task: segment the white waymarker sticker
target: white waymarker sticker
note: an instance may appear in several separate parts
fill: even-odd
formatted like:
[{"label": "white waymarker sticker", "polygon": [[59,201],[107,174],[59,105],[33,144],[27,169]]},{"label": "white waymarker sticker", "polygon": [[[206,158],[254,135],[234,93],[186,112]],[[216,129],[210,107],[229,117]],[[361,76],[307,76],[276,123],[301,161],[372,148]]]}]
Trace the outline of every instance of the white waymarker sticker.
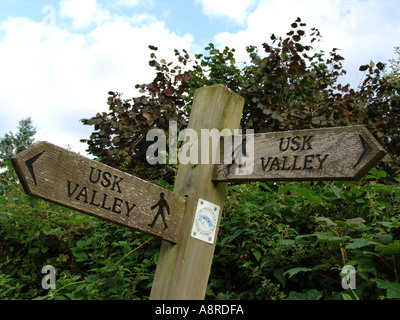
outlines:
[{"label": "white waymarker sticker", "polygon": [[198,201],[194,223],[192,229],[191,235],[195,238],[208,243],[213,244],[215,239],[216,229],[220,210],[220,206],[214,204],[210,202],[203,199],[199,199]]}]

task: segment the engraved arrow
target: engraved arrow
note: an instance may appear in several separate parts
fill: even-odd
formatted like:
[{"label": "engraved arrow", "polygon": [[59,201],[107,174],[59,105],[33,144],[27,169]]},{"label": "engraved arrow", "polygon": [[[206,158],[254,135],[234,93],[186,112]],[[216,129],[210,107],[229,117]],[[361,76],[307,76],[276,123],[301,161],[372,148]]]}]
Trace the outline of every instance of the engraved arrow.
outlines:
[{"label": "engraved arrow", "polygon": [[33,168],[33,164],[45,151],[42,152],[36,155],[25,161],[25,165],[26,164],[29,171],[34,181],[35,185],[37,185],[37,183],[35,175]]},{"label": "engraved arrow", "polygon": [[[241,168],[242,167],[241,158],[243,154],[245,157],[249,157],[248,156],[246,149],[246,145],[247,141],[246,142],[246,137],[243,138],[241,145],[238,146],[232,153],[232,159],[233,157],[232,163],[227,165],[228,174],[229,174],[233,165],[235,164],[236,160],[239,161],[239,168]],[[240,147],[241,149],[241,154],[240,151]],[[235,155],[236,152],[236,157]]]},{"label": "engraved arrow", "polygon": [[363,152],[356,164],[355,164],[353,168],[355,168],[372,150],[372,149],[360,134],[359,136],[364,150]]}]

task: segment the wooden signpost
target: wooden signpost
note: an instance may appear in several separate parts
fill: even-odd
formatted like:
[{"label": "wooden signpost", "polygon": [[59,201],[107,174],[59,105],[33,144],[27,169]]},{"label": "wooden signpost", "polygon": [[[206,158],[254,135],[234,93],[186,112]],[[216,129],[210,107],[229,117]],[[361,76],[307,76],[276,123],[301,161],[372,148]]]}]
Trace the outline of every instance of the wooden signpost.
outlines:
[{"label": "wooden signpost", "polygon": [[13,157],[12,162],[24,189],[26,193],[96,217],[101,218],[120,225],[147,233],[175,243],[178,242],[181,224],[186,201],[185,197],[175,194],[158,186],[113,168],[68,151],[47,142],[41,142]]},{"label": "wooden signpost", "polygon": [[[213,181],[233,181],[237,182],[256,181],[279,181],[288,180],[292,181],[319,180],[359,180],[376,164],[380,161],[385,154],[384,150],[369,131],[363,126],[349,126],[345,127],[322,128],[281,132],[263,133],[251,135],[246,135],[245,139],[254,140],[245,144],[246,148],[237,149],[242,153],[254,155],[254,159],[250,159],[252,166],[248,172],[244,169],[240,168],[238,163],[220,164],[215,165]],[[242,161],[247,156],[242,154]],[[235,158],[239,158],[236,153]]]},{"label": "wooden signpost", "polygon": [[[192,232],[193,226],[196,222],[196,215],[199,199],[203,199],[212,203],[222,210],[225,199],[227,183],[213,183],[212,178],[214,166],[210,160],[207,164],[180,164],[175,181],[174,192],[188,196],[182,227],[182,241],[175,245],[163,241],[151,292],[150,299],[161,300],[192,299],[204,299],[214,253],[216,242],[210,243],[202,241],[194,237]],[[199,137],[201,129],[228,129],[232,131],[239,127],[244,103],[244,99],[221,84],[203,88],[196,91],[191,111],[188,127],[196,131]],[[214,230],[217,236],[222,213],[219,213]],[[209,157],[213,160],[214,156],[210,153]]]},{"label": "wooden signpost", "polygon": [[[209,161],[205,164],[180,164],[172,193],[160,187],[95,161],[80,156],[48,143],[40,143],[15,156],[12,161],[26,193],[134,229],[162,238],[162,244],[150,297],[152,299],[204,299],[216,243],[228,181],[238,182],[272,180],[358,180],[382,159],[386,152],[364,126],[319,129],[257,134],[245,137],[255,143],[243,140],[231,163],[213,164]],[[200,136],[202,129],[233,130],[239,127],[244,99],[221,84],[196,90],[188,126]],[[237,157],[243,156],[245,162],[251,161],[249,170],[243,168]],[[210,161],[217,155],[209,153]],[[249,154],[255,154],[253,159],[246,158]]]}]

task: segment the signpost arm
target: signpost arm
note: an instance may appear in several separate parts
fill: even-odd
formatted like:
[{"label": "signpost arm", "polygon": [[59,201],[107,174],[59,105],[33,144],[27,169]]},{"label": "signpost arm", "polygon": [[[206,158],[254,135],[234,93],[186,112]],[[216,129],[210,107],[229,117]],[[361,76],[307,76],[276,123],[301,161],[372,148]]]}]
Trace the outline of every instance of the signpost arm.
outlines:
[{"label": "signpost arm", "polygon": [[[225,198],[227,183],[212,183],[212,178],[214,166],[210,160],[210,164],[202,164],[199,160],[199,164],[180,164],[178,171],[174,188],[174,192],[188,197],[181,228],[181,238],[176,245],[163,240],[150,298],[154,300],[204,299],[209,276],[216,243],[210,244],[191,237],[191,231],[194,221],[197,203],[199,197],[223,208]],[[188,128],[195,130],[199,139],[201,135],[201,129],[216,129],[220,131],[227,128],[232,132],[239,127],[244,103],[244,99],[221,84],[203,88],[196,90],[190,117]],[[217,234],[220,221],[219,217],[217,225]]]}]

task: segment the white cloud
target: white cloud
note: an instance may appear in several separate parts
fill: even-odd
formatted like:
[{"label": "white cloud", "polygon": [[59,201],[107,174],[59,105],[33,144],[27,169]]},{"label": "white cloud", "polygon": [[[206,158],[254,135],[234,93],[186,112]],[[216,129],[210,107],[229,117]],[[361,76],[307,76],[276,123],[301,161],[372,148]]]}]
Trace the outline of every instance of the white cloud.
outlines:
[{"label": "white cloud", "polygon": [[60,16],[72,18],[73,22],[73,29],[83,29],[92,26],[92,24],[100,24],[110,18],[110,12],[97,3],[96,0],[62,0],[60,3]]},{"label": "white cloud", "polygon": [[31,116],[38,131],[37,140],[45,140],[62,146],[71,145],[74,151],[84,152],[86,146],[78,141],[82,138],[88,138],[93,128],[82,124],[79,119],[94,116],[97,112],[108,111],[107,92],[113,90],[124,93],[124,98],[130,98],[137,93],[133,85],[151,81],[156,73],[148,64],[150,51],[147,45],[152,44],[159,46],[159,58],[173,59],[174,55],[173,48],[191,48],[192,35],[178,36],[167,29],[164,24],[155,20],[142,25],[132,24],[131,19],[122,17],[113,17],[99,25],[86,34],[72,32],[57,25],[52,27],[48,24],[38,23],[26,18],[19,17],[0,22],[0,32],[5,34],[0,41],[0,69],[3,75],[0,79],[0,107],[2,116],[0,120],[0,135],[15,129],[20,119]]},{"label": "white cloud", "polygon": [[120,6],[133,7],[139,4],[140,0],[118,0],[117,3],[118,6]]},{"label": "white cloud", "polygon": [[207,15],[214,17],[227,17],[236,22],[242,25],[246,20],[248,14],[248,10],[255,4],[256,0],[196,0],[196,2],[201,4],[203,8],[203,12]]},{"label": "white cloud", "polygon": [[393,10],[397,5],[396,0],[378,1],[373,0],[357,1],[335,0],[305,0],[301,1],[293,0],[265,0],[260,2],[258,6],[248,17],[247,28],[235,33],[220,33],[215,36],[215,44],[221,46],[227,45],[237,49],[237,60],[242,61],[248,58],[244,48],[248,45],[260,45],[265,42],[270,42],[270,36],[273,32],[277,36],[285,37],[287,32],[291,30],[290,24],[298,17],[307,24],[307,28],[315,27],[320,30],[322,37],[322,42],[317,45],[328,54],[334,48],[339,48],[341,55],[345,58],[344,67],[349,72],[345,80],[355,86],[359,84],[361,79],[361,74],[357,71],[359,66],[372,60],[385,62],[393,56],[394,51],[393,47],[399,45],[398,34],[400,34],[400,25],[392,22],[400,19],[400,10]]},{"label": "white cloud", "polygon": [[117,0],[115,3],[116,7],[117,6],[134,7],[140,4],[144,5],[147,7],[152,7],[154,4],[154,0]]}]

